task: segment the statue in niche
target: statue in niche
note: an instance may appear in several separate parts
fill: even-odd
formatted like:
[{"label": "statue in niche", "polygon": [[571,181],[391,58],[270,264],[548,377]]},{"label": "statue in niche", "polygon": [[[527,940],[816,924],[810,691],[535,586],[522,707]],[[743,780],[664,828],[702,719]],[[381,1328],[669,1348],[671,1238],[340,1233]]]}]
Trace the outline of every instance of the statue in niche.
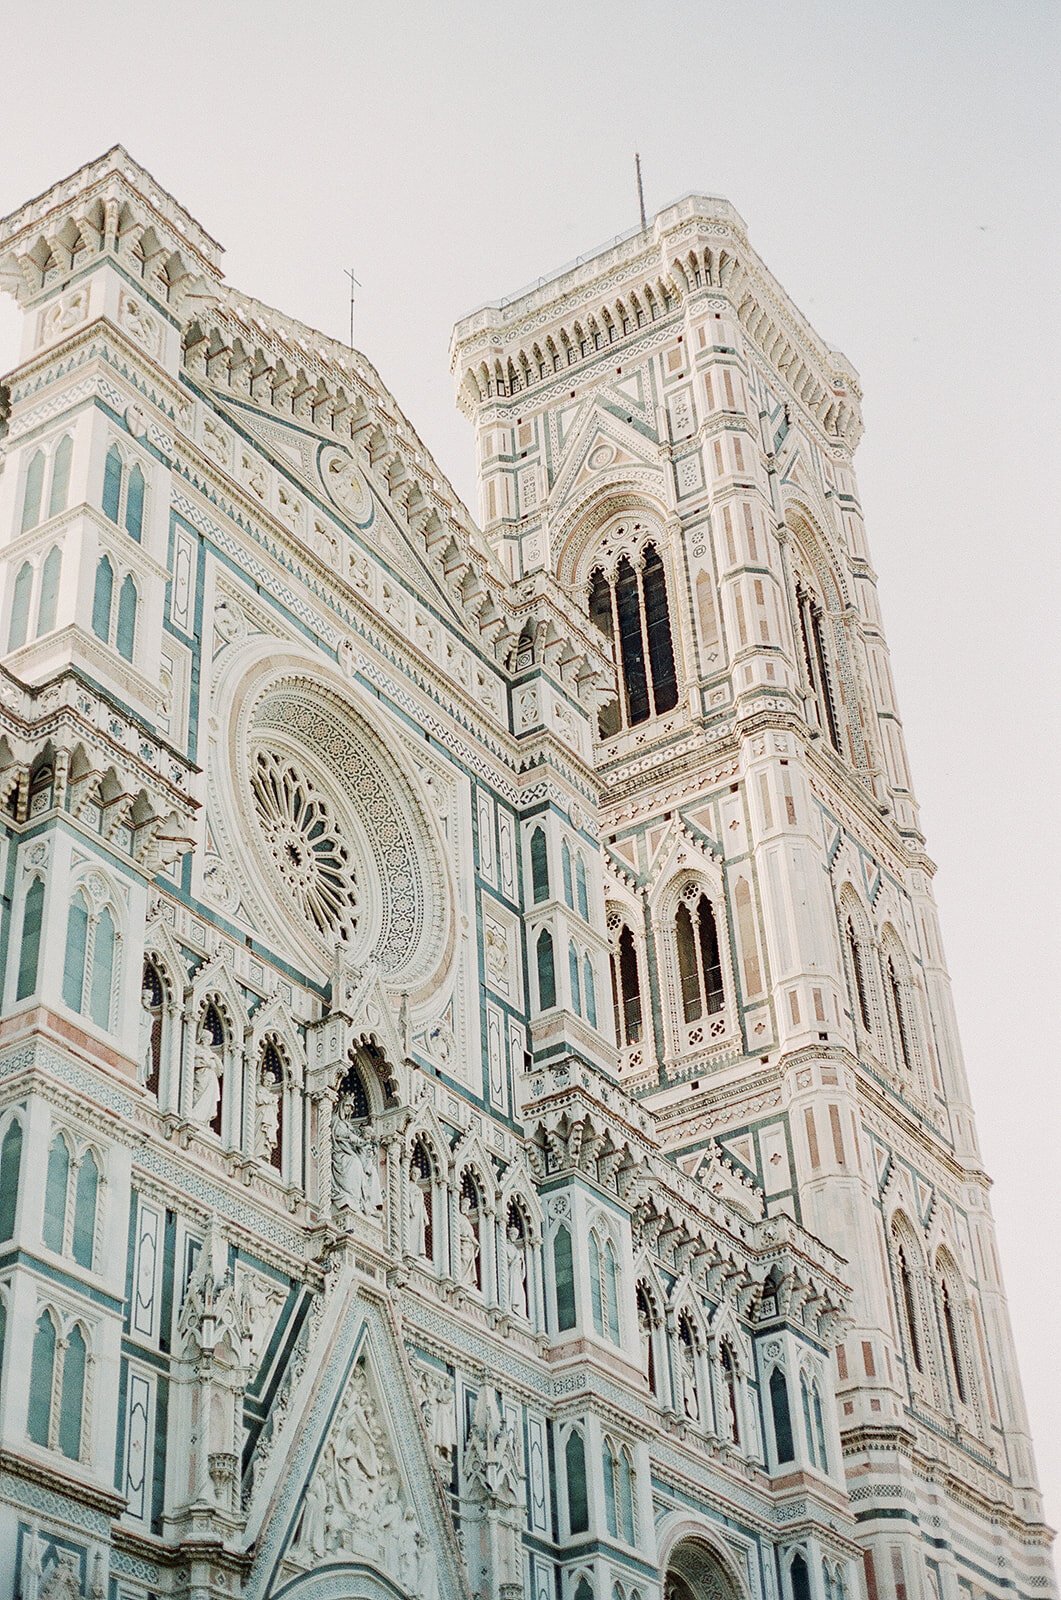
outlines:
[{"label": "statue in niche", "polygon": [[408,1195],[408,1214],[409,1222],[408,1245],[409,1253],[419,1259],[427,1258],[427,1233],[430,1222],[428,1207],[428,1196],[414,1169],[409,1176]]},{"label": "statue in niche", "polygon": [[141,994],[141,1008],[139,1030],[137,1081],[140,1086],[146,1086],[157,1073],[157,1065],[154,1033],[157,1014],[157,1010],[152,986],[145,978]]},{"label": "statue in niche", "polygon": [[265,1161],[270,1161],[276,1148],[279,1136],[282,1084],[271,1072],[263,1067],[256,1087],[255,1102],[255,1155]]},{"label": "statue in niche", "polygon": [[346,1096],[339,1104],[332,1120],[332,1182],[334,1203],[370,1215],[383,1209],[383,1199],[375,1144],[368,1135],[360,1133],[353,1116],[353,1101]]},{"label": "statue in niche", "polygon": [[509,1302],[512,1312],[525,1319],[529,1318],[526,1249],[522,1232],[515,1223],[509,1223],[506,1234],[506,1255]]},{"label": "statue in niche", "polygon": [[457,1216],[458,1233],[459,1282],[478,1289],[481,1285],[480,1274],[480,1248],[476,1218],[471,1200],[466,1194],[461,1201]]},{"label": "statue in niche", "polygon": [[691,1338],[680,1338],[681,1383],[683,1407],[686,1416],[692,1420],[699,1421],[700,1411],[695,1370],[695,1353]]},{"label": "statue in niche", "polygon": [[223,1065],[219,1051],[206,1042],[202,1041],[195,1046],[194,1059],[193,1100],[191,1111],[192,1120],[204,1127],[209,1127],[215,1124],[220,1106]]}]

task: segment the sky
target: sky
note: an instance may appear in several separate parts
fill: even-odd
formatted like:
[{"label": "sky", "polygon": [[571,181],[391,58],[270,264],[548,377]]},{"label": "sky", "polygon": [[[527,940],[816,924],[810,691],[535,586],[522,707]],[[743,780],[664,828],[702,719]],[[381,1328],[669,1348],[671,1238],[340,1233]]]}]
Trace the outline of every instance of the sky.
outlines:
[{"label": "sky", "polygon": [[[235,0],[29,5],[0,0],[0,216],[119,141],[226,247],[225,273],[232,284],[337,337],[347,337],[347,267],[359,278],[356,338],[457,489],[475,507],[471,429],[454,408],[447,345],[454,320],[637,224],[632,153],[641,152],[649,213],[691,190],[727,196],[746,220],[754,247],[822,335],[845,352],[862,376],[866,433],[856,465],[936,888],[993,1204],[1049,1520],[1061,1523],[1061,1342],[1058,1058],[1060,831],[1058,825],[1058,370],[1058,6],[1040,0],[819,0],[480,3]],[[15,315],[0,303],[0,372],[16,362]]]}]

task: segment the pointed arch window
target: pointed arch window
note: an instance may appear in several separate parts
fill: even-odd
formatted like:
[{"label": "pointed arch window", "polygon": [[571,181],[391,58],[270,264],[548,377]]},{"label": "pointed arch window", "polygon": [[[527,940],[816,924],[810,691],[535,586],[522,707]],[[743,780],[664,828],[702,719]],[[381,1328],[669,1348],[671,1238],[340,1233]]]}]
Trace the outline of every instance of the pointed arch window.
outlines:
[{"label": "pointed arch window", "polygon": [[642,1032],[642,1010],[639,971],[636,948],[631,930],[625,923],[620,932],[616,949],[611,956],[611,967],[617,1043],[622,1047],[632,1045],[640,1041]]},{"label": "pointed arch window", "polygon": [[900,1244],[897,1249],[896,1255],[904,1313],[910,1349],[915,1368],[919,1373],[923,1373],[923,1359],[916,1299],[916,1290],[905,1247]]},{"label": "pointed arch window", "polygon": [[567,1493],[568,1525],[570,1534],[586,1532],[589,1526],[588,1495],[584,1440],[578,1429],[572,1429],[565,1444],[565,1473]]},{"label": "pointed arch window", "polygon": [[262,1053],[257,1085],[256,1153],[278,1173],[283,1172],[285,1134],[284,1103],[284,1065],[275,1043],[271,1039],[265,1043]]},{"label": "pointed arch window", "polygon": [[120,589],[114,642],[119,653],[128,661],[132,661],[134,652],[138,598],[136,585],[131,574],[126,574]]},{"label": "pointed arch window", "polygon": [[13,588],[7,647],[9,651],[19,648],[26,642],[33,581],[33,568],[28,560],[22,563],[16,576]]},{"label": "pointed arch window", "polygon": [[14,1237],[19,1189],[23,1136],[22,1123],[18,1117],[12,1117],[0,1144],[0,1241],[6,1241]]},{"label": "pointed arch window", "polygon": [[905,1009],[905,996],[894,958],[889,956],[886,962],[886,976],[892,1021],[902,1067],[909,1071],[913,1069],[913,1059]]},{"label": "pointed arch window", "polygon": [[940,1299],[944,1330],[950,1367],[958,1399],[963,1405],[968,1404],[968,1400],[955,1313],[947,1278],[941,1280]]},{"label": "pointed arch window", "polygon": [[45,466],[45,456],[43,450],[37,449],[30,459],[25,481],[20,532],[25,532],[37,526],[40,520]]},{"label": "pointed arch window", "polygon": [[574,909],[574,900],[571,851],[565,838],[561,845],[561,861],[563,890],[565,902],[569,908]]},{"label": "pointed arch window", "polygon": [[589,955],[585,954],[583,958],[583,993],[586,1018],[592,1028],[597,1028],[597,1015],[595,993],[595,983],[592,965]]},{"label": "pointed arch window", "polygon": [[606,1525],[607,1531],[613,1538],[618,1536],[617,1502],[618,1498],[617,1490],[618,1464],[610,1442],[606,1437],[602,1453],[603,1481]]},{"label": "pointed arch window", "polygon": [[816,1381],[812,1384],[811,1395],[812,1408],[819,1466],[823,1472],[827,1472],[829,1468],[821,1393]]},{"label": "pointed arch window", "polygon": [[38,1317],[34,1334],[30,1368],[27,1431],[30,1441],[47,1448],[50,1439],[57,1331],[52,1315],[48,1310],[43,1310]]},{"label": "pointed arch window", "polygon": [[587,870],[584,858],[580,851],[575,857],[575,871],[577,908],[580,916],[585,920],[589,921]]},{"label": "pointed arch window", "polygon": [[65,1137],[59,1132],[50,1145],[46,1174],[44,1212],[42,1236],[44,1245],[58,1254],[63,1252],[65,1240],[67,1206],[71,1160],[70,1150]]},{"label": "pointed arch window", "polygon": [[[665,575],[662,560],[654,545],[648,544],[636,569],[627,556],[621,557],[611,580],[599,568],[592,575],[589,608],[591,618],[616,646],[622,684],[618,726],[633,726],[673,709],[679,699]],[[606,737],[619,729],[602,715],[601,736]]]},{"label": "pointed arch window", "polygon": [[802,585],[797,585],[797,605],[805,666],[809,685],[813,692],[818,712],[818,721],[836,751],[841,752],[839,728],[830,679],[824,629],[824,611],[816,596]]},{"label": "pointed arch window", "polygon": [[793,1439],[787,1379],[782,1367],[774,1367],[769,1378],[769,1393],[774,1432],[776,1458],[779,1465],[794,1461]]},{"label": "pointed arch window", "polygon": [[37,985],[44,899],[44,884],[41,878],[35,876],[26,893],[24,905],[22,931],[16,992],[16,999],[21,1000],[35,993]]},{"label": "pointed arch window", "polygon": [[94,588],[92,619],[92,630],[104,643],[109,642],[114,581],[114,570],[109,559],[104,555],[97,563]]},{"label": "pointed arch window", "polygon": [[539,1010],[548,1010],[556,1005],[556,982],[553,939],[548,929],[544,929],[539,933],[536,943],[536,957],[539,1003]]},{"label": "pointed arch window", "polygon": [[810,1388],[805,1374],[800,1374],[800,1388],[807,1453],[812,1465],[819,1465],[815,1445],[815,1436],[812,1424],[811,1397]]},{"label": "pointed arch window", "polygon": [[86,1343],[80,1325],[75,1323],[69,1335],[62,1357],[62,1377],[58,1424],[58,1444],[60,1452],[70,1459],[77,1460],[81,1457],[82,1431],[87,1354]]},{"label": "pointed arch window", "polygon": [[629,1453],[624,1446],[620,1450],[617,1464],[618,1476],[618,1512],[619,1536],[629,1545],[635,1545],[637,1531],[635,1514],[634,1471]]},{"label": "pointed arch window", "polygon": [[42,565],[40,592],[38,605],[36,635],[39,637],[51,631],[55,627],[62,558],[61,549],[57,546],[53,546]]},{"label": "pointed arch window", "polygon": [[553,1269],[558,1331],[565,1331],[574,1327],[576,1323],[576,1310],[572,1244],[570,1230],[564,1225],[560,1225],[555,1233],[553,1243]]},{"label": "pointed arch window", "polygon": [[867,1032],[872,1031],[872,1024],[869,1000],[868,979],[862,942],[856,931],[853,919],[849,917],[846,923],[846,939],[861,1024]]},{"label": "pointed arch window", "polygon": [[83,893],[79,889],[71,903],[68,918],[62,994],[64,1002],[71,1010],[87,1014],[97,1026],[108,1030],[112,1024],[116,999],[115,968],[117,932],[112,912],[105,904],[94,916]]},{"label": "pointed arch window", "polygon": [[569,976],[572,1008],[577,1015],[582,1016],[582,1005],[580,971],[578,951],[573,941],[569,941]]},{"label": "pointed arch window", "polygon": [[96,1229],[99,1172],[92,1151],[87,1151],[79,1164],[75,1187],[72,1241],[72,1255],[78,1265],[90,1270],[93,1265]]},{"label": "pointed arch window", "polygon": [[135,541],[140,542],[142,535],[146,482],[143,471],[138,463],[127,465],[117,444],[113,444],[108,451],[105,462],[102,507],[105,516],[116,525],[123,526]]},{"label": "pointed arch window", "polygon": [[682,900],[675,915],[675,930],[684,1021],[688,1024],[722,1010],[724,1002],[721,961],[716,925],[712,906],[706,895],[701,893],[691,913],[688,901]]},{"label": "pointed arch window", "polygon": [[73,448],[72,438],[65,434],[60,440],[54,452],[48,511],[49,517],[55,516],[66,509],[69,489],[69,481]]},{"label": "pointed arch window", "polygon": [[808,1565],[802,1554],[796,1553],[790,1565],[789,1572],[792,1600],[811,1600],[811,1592]]},{"label": "pointed arch window", "polygon": [[532,832],[530,846],[533,902],[537,904],[549,898],[549,877],[547,843],[544,829],[539,825]]}]

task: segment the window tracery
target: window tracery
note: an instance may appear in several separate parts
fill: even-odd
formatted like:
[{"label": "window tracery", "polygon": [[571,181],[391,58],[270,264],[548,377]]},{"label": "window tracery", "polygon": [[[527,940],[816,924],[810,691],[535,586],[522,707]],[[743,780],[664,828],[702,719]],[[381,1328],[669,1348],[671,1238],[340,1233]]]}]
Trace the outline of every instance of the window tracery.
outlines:
[{"label": "window tracery", "polygon": [[[605,738],[672,710],[678,704],[678,683],[664,565],[655,544],[648,542],[634,559],[624,551],[610,574],[601,565],[595,568],[590,578],[589,611],[592,622],[614,643],[621,689],[619,700],[601,710],[599,736]],[[628,530],[619,527],[612,536],[612,543],[621,542]]]},{"label": "window tracery", "polygon": [[356,930],[358,900],[356,875],[348,846],[344,842],[327,803],[312,781],[291,758],[282,758],[272,751],[260,750],[255,754],[251,783],[259,824],[284,888],[307,920],[322,934],[348,941]]}]

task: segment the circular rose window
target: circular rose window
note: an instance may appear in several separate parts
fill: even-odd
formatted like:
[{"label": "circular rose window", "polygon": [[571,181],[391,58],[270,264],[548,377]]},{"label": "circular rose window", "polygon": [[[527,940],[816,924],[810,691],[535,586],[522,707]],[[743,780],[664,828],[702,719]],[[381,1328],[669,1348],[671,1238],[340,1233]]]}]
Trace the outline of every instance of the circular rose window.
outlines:
[{"label": "circular rose window", "polygon": [[348,941],[357,928],[357,881],[350,851],[339,835],[339,829],[324,798],[317,791],[311,779],[292,760],[271,751],[257,751],[251,774],[251,788],[259,823],[283,885],[304,916],[325,936]]}]

